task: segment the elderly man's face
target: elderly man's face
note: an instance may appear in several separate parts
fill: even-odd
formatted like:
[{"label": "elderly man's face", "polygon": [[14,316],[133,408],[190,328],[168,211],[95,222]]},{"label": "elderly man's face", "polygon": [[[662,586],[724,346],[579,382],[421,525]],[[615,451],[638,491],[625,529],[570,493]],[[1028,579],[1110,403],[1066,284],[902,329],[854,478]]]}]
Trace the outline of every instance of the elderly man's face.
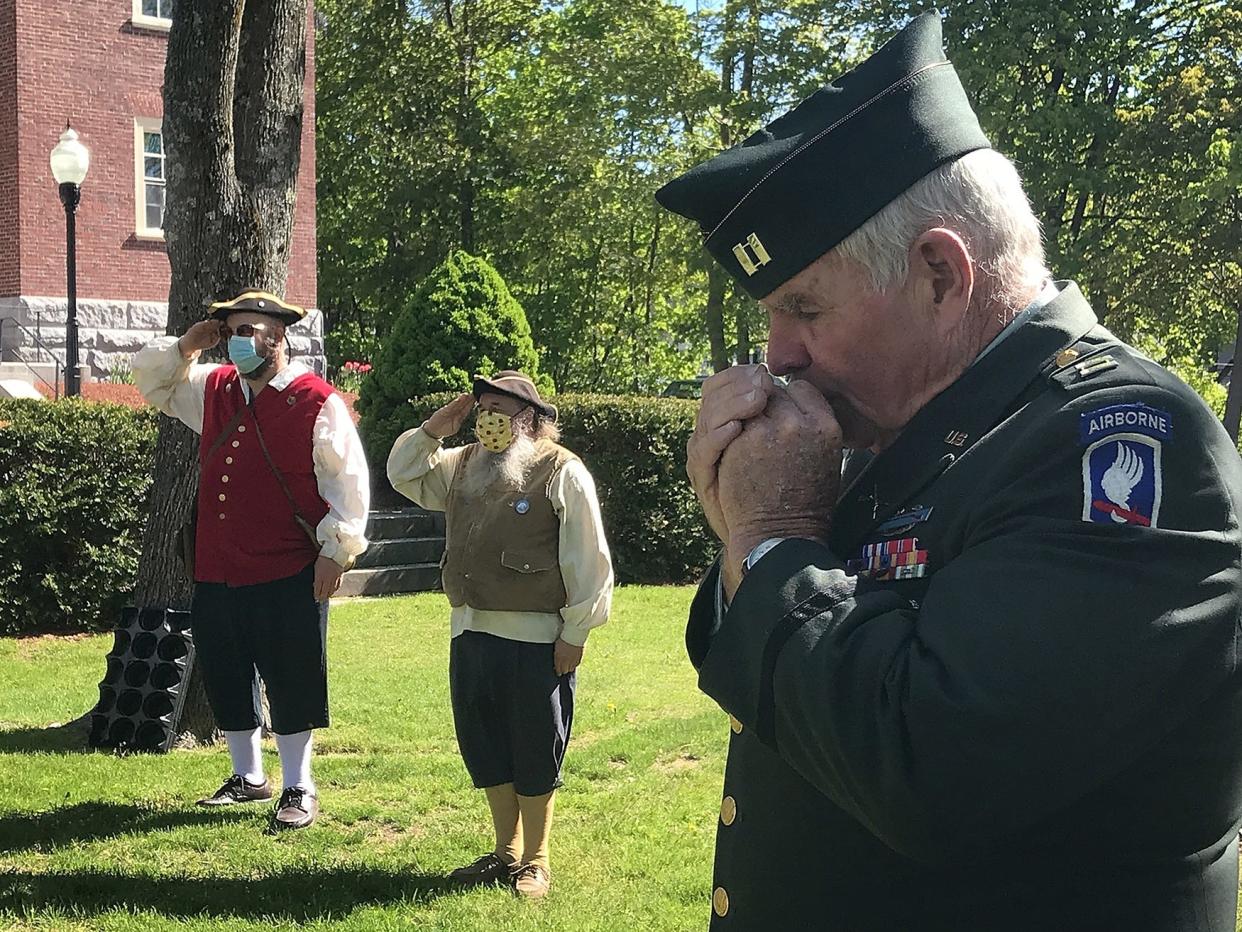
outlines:
[{"label": "elderly man's face", "polygon": [[[860,448],[887,443],[945,383],[954,349],[946,343],[944,328],[959,322],[946,320],[941,301],[934,302],[928,275],[912,274],[905,284],[885,294],[873,293],[863,272],[849,263],[828,255],[807,268],[763,300],[770,317],[768,364],[773,373],[807,381],[818,389],[832,405],[842,426],[846,446]],[[948,317],[964,311],[964,305],[950,309]]]},{"label": "elderly man's face", "polygon": [[478,406],[482,409],[492,411],[514,417],[528,406],[512,397],[495,393],[485,392],[478,398]]}]

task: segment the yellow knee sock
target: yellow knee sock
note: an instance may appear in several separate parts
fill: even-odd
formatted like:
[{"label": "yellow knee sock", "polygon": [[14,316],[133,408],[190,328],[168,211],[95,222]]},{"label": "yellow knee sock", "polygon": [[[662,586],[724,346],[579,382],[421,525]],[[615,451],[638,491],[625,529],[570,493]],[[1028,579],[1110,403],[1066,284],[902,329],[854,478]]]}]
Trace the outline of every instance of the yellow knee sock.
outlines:
[{"label": "yellow knee sock", "polygon": [[535,797],[517,796],[521,819],[521,830],[524,841],[522,859],[524,863],[537,863],[550,873],[549,839],[554,807],[555,790],[545,795]]},{"label": "yellow knee sock", "polygon": [[509,864],[515,863],[523,854],[523,829],[519,814],[519,798],[515,793],[513,783],[484,788],[494,825],[496,841],[495,853]]}]

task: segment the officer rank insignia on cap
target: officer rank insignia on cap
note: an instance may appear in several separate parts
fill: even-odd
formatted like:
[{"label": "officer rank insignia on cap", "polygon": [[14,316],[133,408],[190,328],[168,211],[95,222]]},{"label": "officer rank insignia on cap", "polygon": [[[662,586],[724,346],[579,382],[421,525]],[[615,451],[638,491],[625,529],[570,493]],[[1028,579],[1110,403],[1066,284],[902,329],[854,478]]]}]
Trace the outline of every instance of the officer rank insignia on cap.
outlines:
[{"label": "officer rank insignia on cap", "polygon": [[1112,405],[1080,415],[1080,439],[1085,445],[1082,469],[1084,490],[1082,519],[1087,522],[1115,525],[1157,526],[1162,496],[1162,443],[1172,438],[1172,418],[1168,413],[1141,403]]},{"label": "officer rank insignia on cap", "polygon": [[655,196],[667,209],[698,222],[708,251],[754,298],[763,298],[834,247],[910,186],[942,164],[989,146],[952,65],[943,54],[940,18],[930,12],[916,18],[871,57],[740,143],[667,183]]}]

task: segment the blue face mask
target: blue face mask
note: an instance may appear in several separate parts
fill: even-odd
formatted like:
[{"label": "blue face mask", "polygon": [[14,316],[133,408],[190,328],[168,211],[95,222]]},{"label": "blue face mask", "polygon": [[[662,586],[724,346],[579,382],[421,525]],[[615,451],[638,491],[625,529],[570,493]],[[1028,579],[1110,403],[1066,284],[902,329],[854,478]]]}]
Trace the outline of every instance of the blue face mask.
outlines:
[{"label": "blue face mask", "polygon": [[228,355],[230,360],[241,374],[246,375],[254,372],[262,366],[268,360],[256,351],[253,337],[231,336],[228,343]]}]

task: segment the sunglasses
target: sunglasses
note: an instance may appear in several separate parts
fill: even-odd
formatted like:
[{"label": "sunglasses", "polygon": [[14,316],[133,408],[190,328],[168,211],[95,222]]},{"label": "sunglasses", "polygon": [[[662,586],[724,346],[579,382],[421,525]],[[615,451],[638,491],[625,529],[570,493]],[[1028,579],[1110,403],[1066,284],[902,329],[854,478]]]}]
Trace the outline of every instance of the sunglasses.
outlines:
[{"label": "sunglasses", "polygon": [[226,325],[222,325],[222,332],[226,338],[230,338],[234,336],[248,338],[263,334],[270,329],[267,325],[259,324],[239,324],[234,329]]}]

